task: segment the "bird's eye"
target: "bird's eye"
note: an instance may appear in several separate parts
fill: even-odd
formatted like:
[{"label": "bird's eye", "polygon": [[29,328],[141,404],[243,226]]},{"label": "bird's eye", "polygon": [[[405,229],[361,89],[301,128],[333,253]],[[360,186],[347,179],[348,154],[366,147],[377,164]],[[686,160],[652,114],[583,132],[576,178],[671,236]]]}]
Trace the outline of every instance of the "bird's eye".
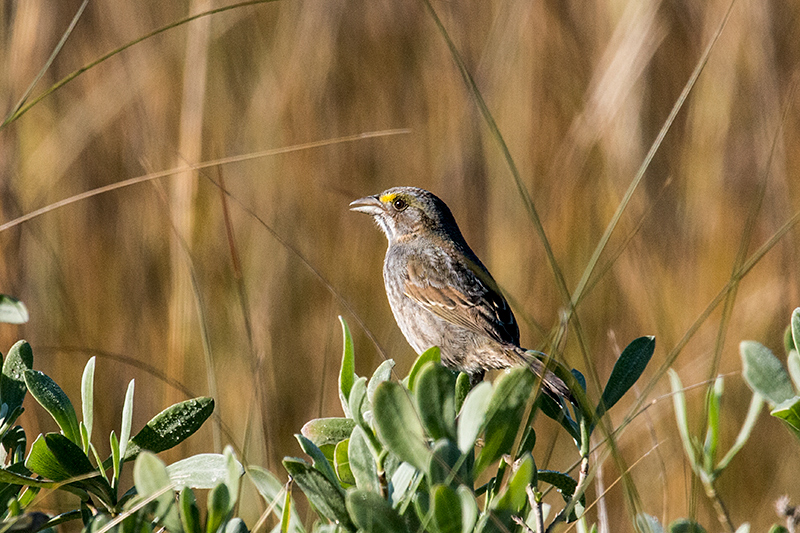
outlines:
[{"label": "bird's eye", "polygon": [[397,197],[399,198],[395,198],[392,202],[392,205],[396,211],[401,211],[407,208],[408,206],[407,202],[402,198]]}]

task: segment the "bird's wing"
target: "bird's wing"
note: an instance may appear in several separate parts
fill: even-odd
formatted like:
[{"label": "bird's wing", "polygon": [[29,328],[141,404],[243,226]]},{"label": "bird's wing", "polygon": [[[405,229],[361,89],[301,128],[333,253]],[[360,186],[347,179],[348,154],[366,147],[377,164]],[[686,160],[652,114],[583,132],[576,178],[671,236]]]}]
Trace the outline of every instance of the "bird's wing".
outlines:
[{"label": "bird's wing", "polygon": [[468,264],[464,261],[454,261],[447,255],[414,255],[407,260],[407,278],[404,289],[406,295],[440,318],[479,334],[486,335],[499,342],[519,344],[519,330],[511,309],[489,274],[477,263]]}]

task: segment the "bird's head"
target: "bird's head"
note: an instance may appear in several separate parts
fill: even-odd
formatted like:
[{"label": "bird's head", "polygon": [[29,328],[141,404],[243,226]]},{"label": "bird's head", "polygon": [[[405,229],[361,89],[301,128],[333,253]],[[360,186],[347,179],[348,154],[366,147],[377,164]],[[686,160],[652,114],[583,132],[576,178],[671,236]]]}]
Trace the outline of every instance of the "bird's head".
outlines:
[{"label": "bird's head", "polygon": [[436,196],[428,191],[414,187],[394,187],[377,195],[361,198],[350,203],[350,210],[371,215],[386,235],[390,243],[424,234],[447,234],[452,235],[454,231],[461,238],[453,216],[446,204]]}]

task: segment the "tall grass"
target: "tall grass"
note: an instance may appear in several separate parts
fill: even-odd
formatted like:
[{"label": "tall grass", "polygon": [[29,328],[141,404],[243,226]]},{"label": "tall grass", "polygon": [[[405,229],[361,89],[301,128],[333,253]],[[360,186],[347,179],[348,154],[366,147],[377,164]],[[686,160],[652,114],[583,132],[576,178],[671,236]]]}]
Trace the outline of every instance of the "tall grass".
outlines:
[{"label": "tall grass", "polygon": [[[655,402],[615,438],[621,460],[603,464],[606,487],[633,463],[627,488],[617,484],[604,497],[613,531],[631,530],[625,492],[642,511],[666,519],[689,515],[713,525],[714,514],[685,464],[660,364],[672,364],[686,384],[704,384],[717,373],[729,373],[721,444],[733,440],[749,403],[736,348],[741,339],[758,339],[779,354],[786,318],[800,300],[800,232],[793,226],[739,279],[740,267],[800,210],[800,103],[794,91],[800,59],[800,3],[737,0],[699,76],[647,166],[645,158],[726,15],[730,2],[438,2],[430,3],[376,1],[270,2],[221,11],[181,25],[184,18],[225,4],[98,1],[89,4],[27,101],[124,44],[149,36],[75,76],[0,130],[0,290],[25,300],[33,319],[26,326],[0,328],[0,350],[23,336],[33,344],[37,366],[77,392],[79,369],[92,354],[119,378],[96,386],[109,392],[95,424],[111,429],[118,425],[122,385],[138,377],[136,425],[188,392],[206,395],[215,382],[221,431],[190,441],[166,460],[233,442],[247,461],[278,469],[281,456],[299,453],[292,436],[308,418],[339,413],[334,376],[340,351],[337,315],[344,314],[353,327],[360,373],[366,373],[387,356],[408,367],[414,356],[391,318],[380,278],[385,239],[368,221],[347,211],[348,201],[401,183],[432,189],[450,205],[468,241],[501,283],[523,325],[524,345],[553,349],[586,375],[608,376],[619,349],[636,336],[653,333],[659,345],[637,405]],[[761,530],[774,521],[773,500],[795,489],[800,470],[796,445],[775,421],[764,418],[753,439],[718,483],[735,522],[750,520]],[[0,4],[0,96],[6,118],[58,46],[81,3],[32,1]],[[122,181],[180,167],[185,170],[58,206],[56,202]],[[605,247],[597,246],[640,168],[644,171]],[[200,169],[203,162],[271,150],[275,152]],[[687,393],[691,409],[703,411],[702,386]],[[554,442],[551,463],[563,468],[569,460]],[[323,142],[376,130],[387,133],[344,142]],[[542,423],[541,442],[558,432]],[[571,300],[575,305],[569,325],[561,324]],[[39,217],[9,223],[44,207]],[[25,417],[48,422],[32,407]]]}]

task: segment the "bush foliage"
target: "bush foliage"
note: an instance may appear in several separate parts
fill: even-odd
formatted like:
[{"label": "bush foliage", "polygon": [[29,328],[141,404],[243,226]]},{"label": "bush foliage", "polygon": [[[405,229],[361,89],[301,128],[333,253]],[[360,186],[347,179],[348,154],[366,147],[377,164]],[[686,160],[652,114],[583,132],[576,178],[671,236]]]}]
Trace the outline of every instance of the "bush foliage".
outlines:
[{"label": "bush foliage", "polygon": [[[577,521],[583,531],[596,530],[596,524],[588,524],[586,490],[592,478],[589,461],[591,436],[596,428],[615,432],[599,421],[637,381],[654,353],[654,337],[641,337],[631,342],[619,357],[597,405],[590,404],[582,374],[550,365],[569,383],[574,398],[555,400],[541,393],[537,377],[524,367],[509,369],[494,380],[470,388],[469,377],[441,366],[436,346],[419,356],[406,378],[394,380],[394,362],[386,359],[369,378],[356,375],[353,341],[346,323],[342,320],[344,350],[339,376],[339,395],[344,417],[311,419],[295,437],[310,460],[288,456],[282,461],[290,482],[256,465],[246,468],[247,476],[269,505],[258,526],[263,525],[271,512],[275,515],[274,531],[307,532],[292,500],[291,482],[300,488],[317,516],[308,526],[312,532],[398,532],[462,533],[552,531],[560,523]],[[111,456],[102,461],[92,441],[95,359],[91,358],[83,371],[80,421],[70,399],[51,377],[33,369],[33,352],[27,341],[18,341],[2,361],[0,424],[3,466],[0,470],[0,503],[3,531],[41,531],[72,520],[80,520],[84,531],[248,532],[246,524],[235,515],[244,469],[228,446],[222,454],[198,454],[166,466],[155,454],[176,445],[197,431],[213,412],[214,400],[202,397],[180,402],[160,412],[131,438],[134,384],[131,380],[125,396],[120,434],[109,433]],[[749,340],[740,344],[744,375],[753,392],[750,409],[733,446],[718,461],[720,408],[725,382],[719,376],[708,394],[705,441],[691,436],[682,384],[676,372],[670,372],[678,430],[691,468],[701,482],[723,526],[732,531],[749,532],[749,523],[735,526],[714,483],[748,440],[764,402],[772,407],[771,413],[800,438],[800,358],[800,307],[794,311],[786,338],[789,373],[765,346]],[[537,440],[533,422],[539,412],[557,421],[576,446],[575,470],[561,471],[538,469],[535,458]],[[28,450],[26,432],[16,423],[28,392],[53,418],[61,432],[38,435]],[[37,495],[48,490],[65,491],[78,498],[76,508],[53,517],[37,509]],[[656,518],[641,513],[634,524],[642,532],[666,531]],[[677,519],[666,528],[671,532],[706,530],[692,519]],[[134,487],[120,488],[121,469],[133,460]],[[774,525],[772,532],[790,531],[797,520],[793,507],[783,502],[788,527]],[[196,501],[195,489],[208,489],[205,515]],[[561,495],[561,505],[547,505],[543,499],[553,489]],[[21,303],[6,298],[0,305],[20,309]],[[19,316],[0,309],[4,317]]]}]

